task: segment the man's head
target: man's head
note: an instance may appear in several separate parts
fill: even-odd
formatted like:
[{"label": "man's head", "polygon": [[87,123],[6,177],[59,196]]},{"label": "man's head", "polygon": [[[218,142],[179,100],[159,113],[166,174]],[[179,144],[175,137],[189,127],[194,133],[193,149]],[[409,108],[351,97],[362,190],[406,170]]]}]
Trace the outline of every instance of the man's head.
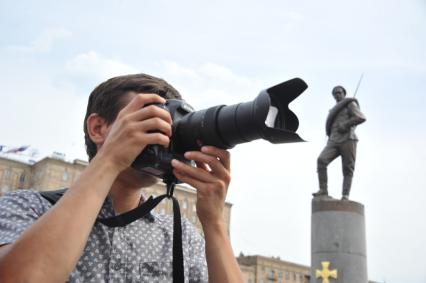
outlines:
[{"label": "man's head", "polygon": [[345,88],[339,85],[337,86],[335,86],[332,91],[332,94],[336,101],[337,102],[341,101],[346,95],[346,91]]},{"label": "man's head", "polygon": [[139,93],[155,93],[167,99],[181,99],[179,92],[164,80],[159,78],[144,74],[135,74],[133,75],[126,75],[112,78],[102,83],[93,90],[89,97],[86,114],[84,121],[84,127],[86,150],[90,161],[96,154],[98,147],[91,139],[88,132],[87,124],[87,120],[90,115],[94,113],[104,119],[106,123],[111,124],[114,122],[119,112],[129,101],[128,96],[130,92]]}]

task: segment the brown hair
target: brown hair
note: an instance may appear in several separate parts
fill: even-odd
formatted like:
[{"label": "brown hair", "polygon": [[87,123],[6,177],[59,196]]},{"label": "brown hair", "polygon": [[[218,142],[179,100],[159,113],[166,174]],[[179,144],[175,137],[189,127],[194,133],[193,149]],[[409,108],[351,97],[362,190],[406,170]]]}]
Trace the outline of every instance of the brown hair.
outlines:
[{"label": "brown hair", "polygon": [[124,99],[128,93],[132,91],[140,93],[155,93],[167,99],[181,99],[181,96],[178,91],[164,80],[156,77],[145,74],[134,74],[132,75],[119,76],[110,79],[97,86],[92,92],[89,97],[84,123],[84,128],[86,151],[90,160],[96,155],[97,149],[96,145],[90,138],[87,127],[87,120],[90,114],[96,113],[101,117],[105,119],[108,124],[113,123],[119,112],[124,106],[125,101]]}]

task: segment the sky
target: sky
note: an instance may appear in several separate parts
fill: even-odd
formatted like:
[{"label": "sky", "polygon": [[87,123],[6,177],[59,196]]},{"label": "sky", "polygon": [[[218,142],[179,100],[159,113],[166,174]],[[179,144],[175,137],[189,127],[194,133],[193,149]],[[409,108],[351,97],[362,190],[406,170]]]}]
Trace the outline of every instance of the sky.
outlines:
[{"label": "sky", "polygon": [[[57,152],[65,153],[68,159],[86,159],[82,127],[88,95],[99,83],[113,76],[142,72],[164,78],[179,90],[187,102],[199,110],[221,104],[233,104],[253,100],[261,90],[295,77],[305,80],[309,88],[289,106],[299,118],[300,124],[297,133],[308,142],[276,145],[261,140],[239,145],[232,149],[232,179],[227,200],[233,204],[231,220],[231,240],[236,254],[272,256],[310,266],[310,239],[311,193],[317,190],[316,160],[326,141],[324,125],[328,110],[335,104],[330,90],[337,84],[345,85],[349,97],[353,95],[360,76],[364,76],[356,96],[368,121],[358,127],[358,153],[351,199],[365,204],[368,266],[369,279],[381,282],[426,283],[425,255],[426,251],[426,186],[424,165],[426,161],[425,101],[424,86],[426,79],[426,0],[288,1],[164,1],[107,0],[103,1],[17,1],[3,0],[0,4],[0,144],[10,146],[31,145],[30,150],[38,150],[38,157]],[[329,190],[332,197],[340,198],[342,178],[340,160],[329,165]]]}]

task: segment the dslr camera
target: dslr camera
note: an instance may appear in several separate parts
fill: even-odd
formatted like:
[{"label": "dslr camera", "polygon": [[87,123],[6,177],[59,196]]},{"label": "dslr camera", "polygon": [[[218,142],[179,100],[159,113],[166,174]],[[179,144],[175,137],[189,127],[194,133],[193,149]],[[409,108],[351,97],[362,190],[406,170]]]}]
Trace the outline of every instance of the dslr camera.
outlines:
[{"label": "dslr camera", "polygon": [[157,105],[169,111],[173,120],[171,141],[168,148],[158,145],[149,145],[144,150],[135,160],[131,166],[135,169],[150,174],[162,179],[165,183],[177,181],[172,172],[171,159],[177,159],[191,165],[191,161],[185,159],[183,155],[186,151],[198,150],[204,145],[210,145],[227,150],[238,144],[249,142],[258,139],[265,139],[275,144],[282,143],[298,142],[303,141],[296,132],[299,124],[297,116],[288,108],[288,104],[306,90],[307,85],[301,78],[295,78],[264,90],[252,101],[240,103],[228,106],[224,105],[217,105],[197,112],[187,103],[183,100],[170,99],[163,105]]}]

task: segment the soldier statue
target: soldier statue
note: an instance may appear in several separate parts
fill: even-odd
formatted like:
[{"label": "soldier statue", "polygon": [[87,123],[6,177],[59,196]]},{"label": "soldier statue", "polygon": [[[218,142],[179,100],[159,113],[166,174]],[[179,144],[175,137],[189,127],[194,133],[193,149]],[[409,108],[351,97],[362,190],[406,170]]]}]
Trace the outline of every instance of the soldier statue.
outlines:
[{"label": "soldier statue", "polygon": [[326,123],[326,133],[329,138],[327,144],[319,156],[317,162],[317,168],[320,190],[312,195],[315,197],[320,196],[328,196],[327,181],[327,166],[340,155],[342,160],[343,181],[342,200],[348,200],[355,166],[356,154],[356,148],[358,139],[355,133],[356,126],[366,121],[366,118],[360,110],[358,101],[354,98],[346,98],[346,89],[341,86],[337,86],[332,89],[332,94],[336,101],[336,104],[329,112]]}]

